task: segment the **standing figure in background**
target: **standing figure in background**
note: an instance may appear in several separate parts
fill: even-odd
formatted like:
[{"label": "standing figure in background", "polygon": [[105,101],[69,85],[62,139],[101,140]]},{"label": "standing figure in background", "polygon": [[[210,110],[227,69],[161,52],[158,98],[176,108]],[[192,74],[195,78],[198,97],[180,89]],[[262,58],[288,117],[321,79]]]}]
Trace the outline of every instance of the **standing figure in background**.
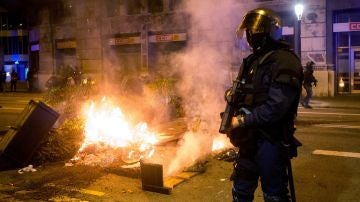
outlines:
[{"label": "standing figure in background", "polygon": [[16,71],[14,69],[11,74],[11,92],[16,92],[16,86],[18,78],[18,75]]},{"label": "standing figure in background", "polygon": [[303,107],[308,108],[312,108],[309,104],[313,94],[312,89],[312,85],[317,86],[317,79],[314,77],[313,72],[314,72],[313,67],[315,63],[313,61],[309,61],[306,65],[304,73],[304,77],[303,86],[306,92],[306,94],[301,103]]},{"label": "standing figure in background", "polygon": [[4,70],[0,70],[0,91],[3,92],[5,91],[6,75],[6,72]]},{"label": "standing figure in background", "polygon": [[30,69],[27,74],[28,89],[29,92],[32,92],[33,90],[33,86],[34,74],[33,70]]}]

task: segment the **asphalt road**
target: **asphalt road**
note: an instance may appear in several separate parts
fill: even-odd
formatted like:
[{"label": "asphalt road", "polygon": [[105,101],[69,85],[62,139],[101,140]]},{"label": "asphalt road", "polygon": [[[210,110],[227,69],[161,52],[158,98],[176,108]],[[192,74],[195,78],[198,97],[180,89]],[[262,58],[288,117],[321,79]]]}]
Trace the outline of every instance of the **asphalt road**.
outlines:
[{"label": "asphalt road", "polygon": [[[232,163],[217,160],[209,155],[205,172],[189,179],[174,188],[170,195],[146,192],[141,189],[141,183],[139,179],[126,177],[102,168],[88,166],[66,167],[62,163],[38,167],[37,172],[20,174],[16,170],[4,171],[0,172],[0,201],[141,201],[231,201],[231,182],[229,178],[232,167]],[[314,109],[307,109],[299,108],[296,136],[303,144],[299,151],[299,156],[293,160],[293,170],[298,201],[312,202],[323,201],[359,201],[360,185],[360,108],[333,108],[329,106],[322,108],[315,106]],[[2,94],[0,98],[0,128],[5,128],[13,122],[31,97],[40,97],[33,94]],[[255,201],[263,201],[261,191],[257,190]]]},{"label": "asphalt road", "polygon": [[7,127],[13,125],[14,121],[15,122],[19,115],[27,104],[31,99],[36,101],[41,100],[42,96],[41,94],[29,93],[24,93],[16,92],[18,93],[10,92],[5,92],[0,93],[0,130],[7,130]]}]

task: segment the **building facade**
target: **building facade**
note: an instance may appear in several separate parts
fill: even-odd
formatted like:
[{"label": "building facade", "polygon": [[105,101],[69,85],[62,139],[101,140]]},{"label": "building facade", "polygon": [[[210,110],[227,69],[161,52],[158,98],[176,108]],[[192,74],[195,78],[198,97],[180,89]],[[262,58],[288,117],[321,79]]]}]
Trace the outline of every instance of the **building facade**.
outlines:
[{"label": "building facade", "polygon": [[187,45],[187,16],[181,12],[179,0],[151,1],[134,0],[130,1],[118,0],[108,0],[104,1],[96,0],[87,1],[79,0],[63,1],[55,10],[45,9],[40,13],[42,21],[40,25],[30,30],[30,44],[39,59],[39,86],[41,87],[51,75],[58,74],[65,68],[79,69],[83,72],[92,76],[99,80],[104,78],[115,79],[124,75],[135,74],[146,74],[154,72],[163,71],[168,65],[167,61],[172,53],[180,50]]},{"label": "building facade", "polygon": [[[230,62],[220,65],[227,66],[229,70],[236,68],[242,60],[250,51],[242,46],[232,38],[209,34],[201,35],[204,30],[196,30],[191,20],[192,16],[185,10],[184,0],[61,0],[52,7],[41,9],[38,25],[17,34],[28,36],[28,52],[24,52],[26,64],[38,72],[38,86],[41,90],[50,76],[61,73],[65,68],[79,69],[86,74],[92,75],[96,79],[120,79],[124,75],[135,75],[161,73],[165,75],[169,68],[173,68],[171,62],[173,55],[182,51],[188,47],[195,46],[205,38],[211,43],[222,44],[220,50],[228,49],[224,55],[231,55]],[[318,85],[314,90],[315,96],[332,96],[344,93],[360,93],[360,44],[358,35],[360,34],[360,2],[353,0],[344,0],[340,2],[333,0],[303,0],[304,10],[301,20],[301,30],[296,29],[297,20],[294,11],[294,0],[255,0],[251,3],[237,0],[232,0],[233,5],[243,4],[243,11],[235,14],[240,20],[247,10],[260,6],[270,8],[278,12],[283,20],[283,29],[284,39],[293,46],[297,40],[301,41],[301,58],[303,66],[309,61],[315,61],[315,77],[319,80]],[[207,27],[206,33],[215,33],[217,27]],[[3,55],[4,65],[9,57],[2,47]],[[230,25],[229,32],[234,32]]]},{"label": "building facade", "polygon": [[29,70],[29,57],[28,50],[29,46],[28,39],[28,29],[25,20],[19,15],[15,13],[9,12],[0,12],[0,66],[3,70],[7,72],[6,77],[6,81],[10,82],[10,74],[13,70],[17,72],[20,80],[26,80],[27,74]]}]

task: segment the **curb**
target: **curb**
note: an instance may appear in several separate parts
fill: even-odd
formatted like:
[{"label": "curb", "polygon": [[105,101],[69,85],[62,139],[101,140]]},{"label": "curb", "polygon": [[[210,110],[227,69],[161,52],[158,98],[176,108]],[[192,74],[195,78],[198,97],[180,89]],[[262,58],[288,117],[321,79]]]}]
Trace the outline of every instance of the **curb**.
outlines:
[{"label": "curb", "polygon": [[[360,109],[360,99],[357,103],[356,101],[348,102],[339,100],[335,100],[330,102],[324,101],[315,100],[311,100],[309,105],[315,108],[329,108],[346,109]],[[299,105],[299,106],[303,107],[300,105]]]}]

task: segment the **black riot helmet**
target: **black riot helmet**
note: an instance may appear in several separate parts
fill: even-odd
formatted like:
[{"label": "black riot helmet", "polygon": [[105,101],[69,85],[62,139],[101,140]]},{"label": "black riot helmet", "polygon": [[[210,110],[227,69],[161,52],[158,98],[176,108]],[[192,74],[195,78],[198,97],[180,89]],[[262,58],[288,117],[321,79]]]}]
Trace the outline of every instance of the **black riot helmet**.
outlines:
[{"label": "black riot helmet", "polygon": [[281,21],[279,16],[273,11],[269,9],[261,8],[257,8],[246,13],[236,31],[237,38],[243,38],[246,32],[246,37],[249,44],[254,50],[261,48],[266,42],[269,38],[276,41],[280,39],[282,35],[281,30]]}]

